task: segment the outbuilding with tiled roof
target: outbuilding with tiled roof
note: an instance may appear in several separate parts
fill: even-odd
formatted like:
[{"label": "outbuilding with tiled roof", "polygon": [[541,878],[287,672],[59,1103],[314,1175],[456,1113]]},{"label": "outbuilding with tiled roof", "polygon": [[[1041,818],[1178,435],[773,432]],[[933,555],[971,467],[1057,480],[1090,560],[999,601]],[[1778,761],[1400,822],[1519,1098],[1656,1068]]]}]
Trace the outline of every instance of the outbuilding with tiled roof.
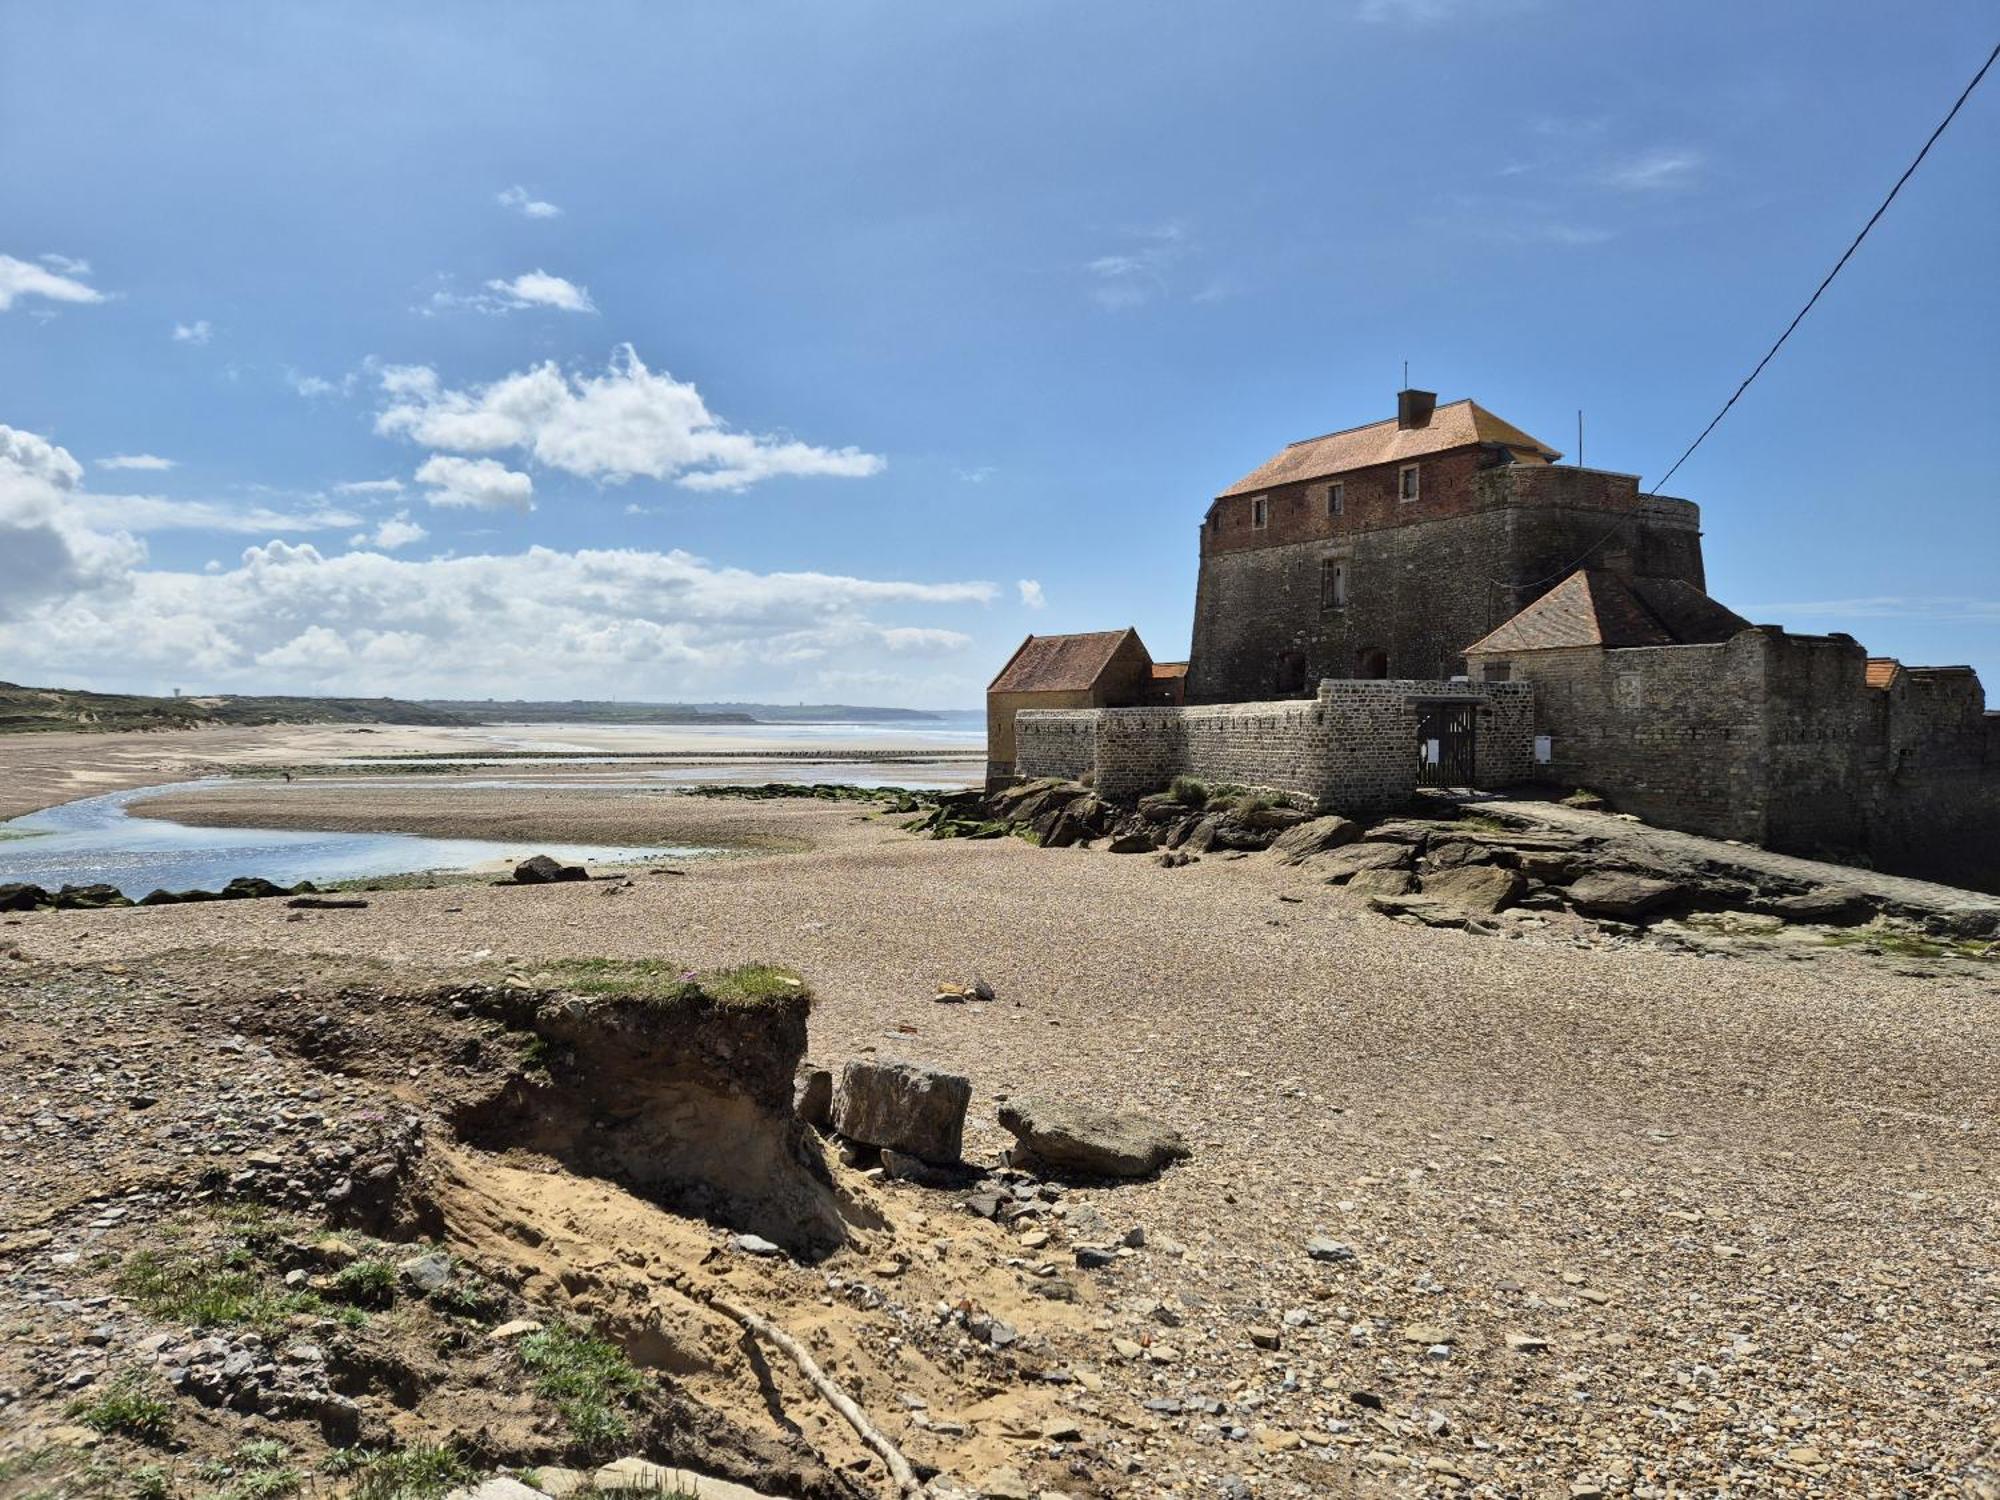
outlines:
[{"label": "outbuilding with tiled roof", "polygon": [[989,780],[1011,775],[1015,754],[1014,717],[1020,710],[1136,706],[1154,701],[1153,661],[1135,629],[1027,637],[992,681],[987,692]]}]

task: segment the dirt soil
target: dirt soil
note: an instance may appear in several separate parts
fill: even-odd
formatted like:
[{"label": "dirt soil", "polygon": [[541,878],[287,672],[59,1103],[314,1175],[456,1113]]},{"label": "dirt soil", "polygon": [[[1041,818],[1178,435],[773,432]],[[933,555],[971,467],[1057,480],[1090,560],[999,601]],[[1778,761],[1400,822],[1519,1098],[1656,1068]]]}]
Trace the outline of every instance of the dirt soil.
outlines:
[{"label": "dirt soil", "polygon": [[[5,918],[4,1130],[17,1167],[0,1188],[0,1245],[53,1237],[2,1262],[9,1324],[33,1328],[0,1365],[4,1441],[59,1422],[72,1362],[109,1373],[125,1353],[87,1341],[111,1268],[89,1269],[182,1211],[172,1153],[246,1161],[275,1129],[385,1091],[424,1128],[433,1214],[369,1233],[430,1233],[521,1301],[601,1325],[732,1433],[703,1441],[881,1491],[881,1471],[777,1357],[753,1353],[699,1302],[712,1281],[794,1329],[909,1453],[970,1493],[1093,1496],[1976,1494],[2000,1484],[2000,1256],[1991,1239],[2000,1102],[2000,978],[1991,962],[1717,934],[1697,951],[1599,939],[1538,917],[1503,921],[1500,936],[1405,925],[1268,856],[1211,856],[1187,867],[1015,840],[926,842],[848,805],[643,797],[592,815],[675,844],[715,817],[793,850],[579,885],[387,891],[362,910],[291,912],[279,901]],[[441,982],[534,986],[563,958],[792,965],[814,988],[810,1052],[823,1064],[871,1053],[942,1065],[974,1080],[967,1157],[990,1168],[1008,1144],[994,1106],[1025,1092],[1147,1111],[1184,1131],[1194,1155],[1150,1182],[1057,1184],[1005,1226],[968,1210],[966,1191],[873,1180],[829,1157],[832,1182],[860,1206],[849,1246],[816,1263],[742,1255],[722,1227],[522,1148],[488,1149],[447,1128],[493,1023],[434,998]],[[270,1016],[326,1010],[374,1039],[331,1081]],[[163,1135],[161,1104],[212,1110],[253,1079],[278,1081],[226,1131]],[[299,817],[352,815],[344,789],[304,788]],[[937,1004],[938,983],[988,980],[992,1004]],[[1132,1239],[1103,1266],[1079,1266],[1073,1247]],[[611,822],[563,824],[566,837],[609,838]],[[494,792],[494,819],[533,811]]]}]

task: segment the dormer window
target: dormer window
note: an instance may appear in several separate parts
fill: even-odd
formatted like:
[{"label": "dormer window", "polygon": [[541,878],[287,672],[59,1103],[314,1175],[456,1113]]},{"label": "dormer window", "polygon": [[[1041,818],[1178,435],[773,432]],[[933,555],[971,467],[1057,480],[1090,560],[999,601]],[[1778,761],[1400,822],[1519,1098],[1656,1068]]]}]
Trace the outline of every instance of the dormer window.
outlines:
[{"label": "dormer window", "polygon": [[1419,499],[1420,480],[1419,475],[1419,465],[1415,464],[1401,465],[1398,471],[1398,497],[1400,502],[1413,502]]},{"label": "dormer window", "polygon": [[1252,529],[1265,529],[1268,524],[1268,496],[1259,495],[1252,498],[1250,505],[1251,525]]},{"label": "dormer window", "polygon": [[1327,493],[1327,513],[1329,517],[1337,517],[1344,514],[1344,484],[1339,482],[1328,484]]}]

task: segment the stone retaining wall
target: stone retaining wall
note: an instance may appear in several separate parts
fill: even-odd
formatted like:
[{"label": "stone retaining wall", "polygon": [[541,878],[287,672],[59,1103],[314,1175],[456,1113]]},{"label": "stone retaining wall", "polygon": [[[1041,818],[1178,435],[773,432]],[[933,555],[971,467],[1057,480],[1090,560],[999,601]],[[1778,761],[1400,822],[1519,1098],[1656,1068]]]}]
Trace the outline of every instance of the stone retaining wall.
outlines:
[{"label": "stone retaining wall", "polygon": [[1371,813],[1396,808],[1408,800],[1417,786],[1419,704],[1440,699],[1477,702],[1476,778],[1480,787],[1502,787],[1527,779],[1532,772],[1532,690],[1524,684],[1435,681],[1327,681],[1315,699],[1178,708],[1139,708],[1020,712],[1015,722],[1016,770],[1023,777],[1092,775],[1100,795],[1124,799],[1163,789],[1179,774],[1264,790],[1305,808]]}]

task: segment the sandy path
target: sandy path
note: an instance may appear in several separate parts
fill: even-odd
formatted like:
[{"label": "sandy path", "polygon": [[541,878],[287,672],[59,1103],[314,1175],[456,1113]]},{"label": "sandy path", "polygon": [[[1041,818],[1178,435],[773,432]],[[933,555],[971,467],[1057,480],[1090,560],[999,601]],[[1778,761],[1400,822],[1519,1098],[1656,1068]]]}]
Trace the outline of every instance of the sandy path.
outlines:
[{"label": "sandy path", "polygon": [[[1093,1340],[1075,1357],[1105,1360],[1117,1409],[1144,1425],[1141,1397],[1255,1394],[1258,1423],[1325,1436],[1397,1489],[1430,1494],[1415,1466],[1436,1458],[1512,1493],[1550,1493],[1609,1474],[1635,1493],[1789,1486],[1813,1494],[1934,1493],[1976,1467],[2000,1417],[1993,1318],[2000,1268],[1990,1235],[2000,1109],[2000,990],[1989,966],[1916,966],[1833,951],[1801,962],[1705,959],[1642,948],[1588,948],[1406,927],[1362,910],[1306,874],[1253,857],[1165,871],[1147,859],[997,842],[928,843],[833,803],[710,804],[656,797],[644,809],[663,841],[692,836],[676,818],[726,816],[812,852],[695,864],[686,876],[527,890],[464,886],[378,896],[368,911],[292,914],[276,903],[30,915],[0,931],[32,956],[94,961],[199,945],[222,954],[349,954],[422,967],[587,954],[669,955],[699,966],[763,959],[795,964],[817,985],[814,1050],[832,1063],[872,1047],[954,1067],[976,1080],[970,1151],[996,1150],[995,1100],[1024,1090],[1145,1107],[1187,1130],[1195,1159],[1156,1182],[1095,1194],[1107,1214],[1187,1247],[1134,1263],[1101,1339],[1144,1332],[1153,1298],[1183,1309],[1174,1366],[1121,1365]],[[1260,1470],[1300,1482],[1315,1454],[1216,1443],[1161,1442],[1158,1471],[1205,1495],[1215,1475]],[[1354,1389],[1443,1415],[1443,1431],[1370,1428]],[[980,973],[1000,991],[994,1006],[937,1006],[933,984]],[[1303,1309],[1279,1352],[1253,1350],[1242,1330]],[[1314,1232],[1354,1245],[1356,1261],[1329,1269],[1303,1256]],[[1404,1335],[1432,1324],[1453,1340],[1441,1358]],[[1514,1334],[1549,1340],[1540,1355],[1508,1347]],[[535,813],[504,795],[494,818]]]}]

